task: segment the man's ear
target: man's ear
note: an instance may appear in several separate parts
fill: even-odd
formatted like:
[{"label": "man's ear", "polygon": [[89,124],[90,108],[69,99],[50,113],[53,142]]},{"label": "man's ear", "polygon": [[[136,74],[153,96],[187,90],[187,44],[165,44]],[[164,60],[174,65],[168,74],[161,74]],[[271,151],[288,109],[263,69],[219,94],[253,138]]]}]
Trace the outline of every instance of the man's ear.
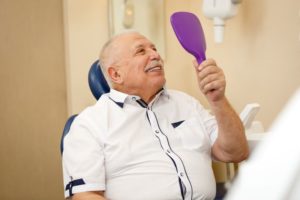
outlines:
[{"label": "man's ear", "polygon": [[119,73],[119,69],[113,66],[109,67],[108,68],[108,74],[111,79],[112,82],[117,84],[121,84],[123,81],[121,74]]}]

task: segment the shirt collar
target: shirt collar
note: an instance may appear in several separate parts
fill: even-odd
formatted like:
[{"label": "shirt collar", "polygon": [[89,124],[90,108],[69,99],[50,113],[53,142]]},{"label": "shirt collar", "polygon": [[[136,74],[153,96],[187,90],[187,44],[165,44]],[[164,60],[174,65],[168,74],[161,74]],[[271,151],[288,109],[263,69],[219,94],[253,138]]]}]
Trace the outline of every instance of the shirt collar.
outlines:
[{"label": "shirt collar", "polygon": [[109,94],[108,93],[109,98],[119,106],[122,108],[123,108],[124,104],[124,103],[126,99],[129,95],[125,93],[123,93],[119,91],[115,90],[111,88]]},{"label": "shirt collar", "polygon": [[[136,100],[142,99],[138,96],[134,95],[130,95],[116,90],[111,88],[109,94],[108,93],[109,98],[113,101],[119,106],[120,106],[122,109],[124,105],[126,100],[130,98]],[[152,102],[155,101],[162,96],[170,97],[167,91],[164,86],[161,91],[158,92],[155,97],[152,101]]]}]

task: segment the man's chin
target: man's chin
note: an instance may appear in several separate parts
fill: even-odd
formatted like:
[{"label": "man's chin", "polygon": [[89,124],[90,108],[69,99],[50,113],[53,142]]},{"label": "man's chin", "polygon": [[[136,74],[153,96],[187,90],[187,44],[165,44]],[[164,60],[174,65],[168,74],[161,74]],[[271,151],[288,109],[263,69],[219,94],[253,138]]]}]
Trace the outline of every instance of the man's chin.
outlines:
[{"label": "man's chin", "polygon": [[165,86],[166,82],[166,80],[164,79],[160,81],[155,83],[156,88],[159,90]]}]

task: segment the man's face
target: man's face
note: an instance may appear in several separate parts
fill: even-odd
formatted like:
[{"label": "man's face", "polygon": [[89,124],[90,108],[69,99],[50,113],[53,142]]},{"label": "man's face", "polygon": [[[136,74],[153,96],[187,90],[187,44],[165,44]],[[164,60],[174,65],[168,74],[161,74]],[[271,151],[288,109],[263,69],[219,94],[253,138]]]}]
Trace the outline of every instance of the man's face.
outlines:
[{"label": "man's face", "polygon": [[162,88],[166,81],[164,74],[163,62],[161,58],[154,45],[148,39],[141,35],[136,33],[131,33],[121,37],[116,40],[116,50],[115,54],[117,62],[116,63],[120,77],[122,80],[122,88],[125,88],[126,92],[130,94],[134,94],[139,95],[141,91],[144,92],[147,90],[156,92]]}]

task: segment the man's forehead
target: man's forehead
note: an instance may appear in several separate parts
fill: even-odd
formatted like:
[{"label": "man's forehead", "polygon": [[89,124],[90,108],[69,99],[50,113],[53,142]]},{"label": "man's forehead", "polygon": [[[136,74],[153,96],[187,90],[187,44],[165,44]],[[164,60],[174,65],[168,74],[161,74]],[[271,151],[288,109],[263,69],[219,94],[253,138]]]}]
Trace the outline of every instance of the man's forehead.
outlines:
[{"label": "man's forehead", "polygon": [[132,33],[130,34],[122,35],[117,43],[122,44],[130,48],[134,48],[132,49],[138,48],[142,46],[154,46],[154,44],[148,39],[144,36],[140,34],[136,33]]},{"label": "man's forehead", "polygon": [[152,44],[152,43],[149,39],[142,35],[136,35],[134,38],[134,40],[137,42],[134,42],[139,44],[142,43],[148,43]]},{"label": "man's forehead", "polygon": [[135,41],[132,46],[134,50],[135,49],[140,48],[140,47],[151,46],[155,46],[152,42],[145,38],[143,40],[142,38],[140,39],[135,40]]}]

